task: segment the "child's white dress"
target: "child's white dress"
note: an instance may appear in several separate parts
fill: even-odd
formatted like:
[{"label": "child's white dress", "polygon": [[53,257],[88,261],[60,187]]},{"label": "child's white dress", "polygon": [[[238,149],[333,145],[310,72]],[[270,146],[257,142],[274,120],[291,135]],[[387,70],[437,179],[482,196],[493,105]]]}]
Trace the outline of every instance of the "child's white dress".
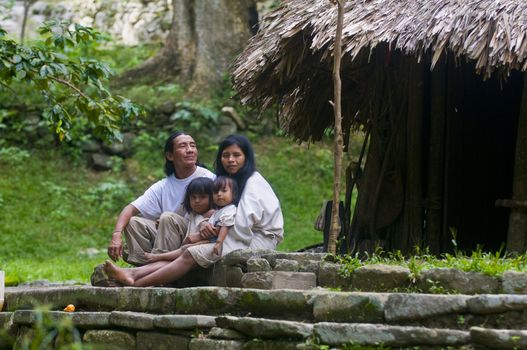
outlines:
[{"label": "child's white dress", "polygon": [[[214,213],[208,221],[215,226],[224,226],[229,227],[227,235],[223,243],[223,250],[222,255],[234,250],[232,246],[234,242],[229,236],[234,226],[236,211],[236,206],[232,204],[215,211]],[[205,268],[213,264],[222,257],[214,255],[212,251],[215,244],[215,239],[210,241],[213,243],[200,244],[188,248],[188,250],[199,265]]]}]

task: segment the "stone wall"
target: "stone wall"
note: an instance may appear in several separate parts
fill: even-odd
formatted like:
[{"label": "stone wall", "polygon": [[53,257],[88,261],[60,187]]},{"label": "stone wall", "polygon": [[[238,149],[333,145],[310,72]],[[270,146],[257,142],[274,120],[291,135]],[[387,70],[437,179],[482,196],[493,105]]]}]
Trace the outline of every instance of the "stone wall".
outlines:
[{"label": "stone wall", "polygon": [[[38,313],[33,310],[34,305],[47,304],[51,309],[50,316],[55,319],[69,318],[79,331],[84,343],[93,345],[97,349],[315,349],[314,343],[338,347],[347,344],[401,348],[474,348],[525,349],[527,345],[527,295],[443,295],[395,293],[334,292],[321,289],[303,291],[287,289],[271,290],[219,287],[169,288],[107,288],[82,286],[76,287],[7,289],[5,311],[0,314],[0,326],[8,328],[11,334],[19,339],[31,332],[31,326],[36,323]],[[68,304],[76,304],[76,311],[69,313],[61,311]]]},{"label": "stone wall", "polygon": [[[265,250],[254,251],[244,250],[231,253],[210,269],[197,269],[171,288],[136,288],[128,287],[106,288],[88,286],[20,287],[6,289],[4,312],[0,312],[0,328],[5,327],[13,337],[19,340],[30,335],[39,315],[34,309],[36,305],[47,305],[52,319],[69,318],[79,332],[83,342],[98,349],[320,349],[321,345],[338,348],[352,344],[354,349],[369,347],[411,349],[527,349],[527,278],[525,273],[509,272],[498,278],[476,273],[467,273],[452,269],[434,269],[425,271],[419,276],[413,276],[409,270],[397,266],[375,265],[362,266],[347,277],[342,277],[339,267],[328,254],[300,253],[283,253]],[[91,280],[96,284],[104,284],[105,276],[98,267]],[[443,294],[409,293],[399,291],[419,289]],[[75,305],[75,312],[61,311],[69,304]],[[460,294],[444,294],[455,290]],[[0,348],[9,346],[0,342]]]},{"label": "stone wall", "polygon": [[435,268],[422,271],[415,277],[408,268],[392,265],[365,265],[356,269],[346,277],[341,273],[342,266],[334,261],[332,255],[317,253],[283,253],[265,250],[239,250],[226,256],[210,270],[203,270],[188,280],[181,286],[213,285],[218,286],[269,289],[308,289],[317,287],[336,288],[345,291],[389,292],[406,291],[430,293],[489,294],[527,294],[527,273],[512,271],[505,272],[502,276],[495,277],[476,272],[466,272],[449,268]]},{"label": "stone wall", "polygon": [[[58,2],[42,1],[36,1],[30,8],[26,31],[29,37],[36,37],[38,28],[47,20],[56,19],[77,23],[88,26],[94,27],[98,30],[110,34],[115,41],[127,45],[133,45],[164,40],[170,28],[172,17],[172,2],[164,0],[146,1],[131,0],[127,1],[95,1],[71,0]],[[11,7],[8,0],[0,0],[0,5],[4,6],[8,16],[0,16],[0,25],[14,37],[19,38],[24,9],[22,1],[15,1]]]}]

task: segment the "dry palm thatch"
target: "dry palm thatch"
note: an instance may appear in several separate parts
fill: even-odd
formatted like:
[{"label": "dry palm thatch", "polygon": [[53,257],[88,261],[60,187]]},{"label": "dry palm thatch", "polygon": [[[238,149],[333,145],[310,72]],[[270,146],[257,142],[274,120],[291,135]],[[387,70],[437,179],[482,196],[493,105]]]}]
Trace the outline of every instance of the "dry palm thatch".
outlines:
[{"label": "dry palm thatch", "polygon": [[[365,114],[380,113],[378,105],[374,111],[366,105],[374,100],[376,87],[371,82],[376,73],[372,65],[382,66],[399,54],[408,55],[426,63],[433,69],[438,60],[447,53],[454,58],[472,61],[477,72],[488,78],[495,70],[506,76],[513,70],[527,70],[527,0],[347,0],[344,20],[342,69],[344,78],[343,91],[348,100],[343,100],[344,127],[363,122],[368,118]],[[261,29],[238,58],[234,67],[234,83],[243,103],[264,109],[275,103],[279,105],[280,122],[284,129],[299,140],[316,140],[322,137],[324,129],[331,126],[332,110],[328,103],[332,95],[331,73],[332,57],[337,11],[328,0],[285,0],[282,6],[264,18]],[[357,117],[359,109],[361,116]]]}]

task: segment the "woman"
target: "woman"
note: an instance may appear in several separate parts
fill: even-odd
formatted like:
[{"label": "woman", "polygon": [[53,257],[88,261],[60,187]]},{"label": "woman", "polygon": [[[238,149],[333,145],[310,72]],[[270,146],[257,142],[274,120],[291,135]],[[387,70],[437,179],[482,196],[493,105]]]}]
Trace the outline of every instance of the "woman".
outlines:
[{"label": "woman", "polygon": [[[215,163],[215,168],[217,176],[229,176],[237,181],[240,195],[235,201],[237,208],[234,230],[226,236],[223,246],[223,255],[237,249],[252,248],[260,248],[275,249],[277,244],[283,240],[283,218],[279,202],[270,185],[256,170],[253,149],[248,139],[241,135],[231,135],[220,143]],[[207,267],[221,258],[213,254],[214,243],[209,243],[188,248],[180,257],[173,261],[160,261],[137,268],[125,269],[117,267],[108,260],[105,265],[105,270],[109,277],[125,285],[142,286],[150,286],[164,284],[177,280],[197,265]],[[217,235],[217,229],[209,223],[204,223],[199,230],[203,240]]]}]

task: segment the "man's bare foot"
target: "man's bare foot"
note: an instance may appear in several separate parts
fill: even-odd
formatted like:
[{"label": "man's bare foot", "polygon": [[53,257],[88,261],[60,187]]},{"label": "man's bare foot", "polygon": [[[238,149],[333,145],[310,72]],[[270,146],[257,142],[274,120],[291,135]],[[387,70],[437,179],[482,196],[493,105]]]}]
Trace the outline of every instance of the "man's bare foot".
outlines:
[{"label": "man's bare foot", "polygon": [[107,275],[109,279],[113,279],[119,283],[126,286],[133,286],[134,284],[134,279],[123,269],[113,264],[110,260],[106,260],[104,264],[104,270]]},{"label": "man's bare foot", "polygon": [[150,263],[155,262],[161,260],[160,258],[159,260],[159,256],[158,254],[146,253],[145,251],[144,255],[145,259]]}]

